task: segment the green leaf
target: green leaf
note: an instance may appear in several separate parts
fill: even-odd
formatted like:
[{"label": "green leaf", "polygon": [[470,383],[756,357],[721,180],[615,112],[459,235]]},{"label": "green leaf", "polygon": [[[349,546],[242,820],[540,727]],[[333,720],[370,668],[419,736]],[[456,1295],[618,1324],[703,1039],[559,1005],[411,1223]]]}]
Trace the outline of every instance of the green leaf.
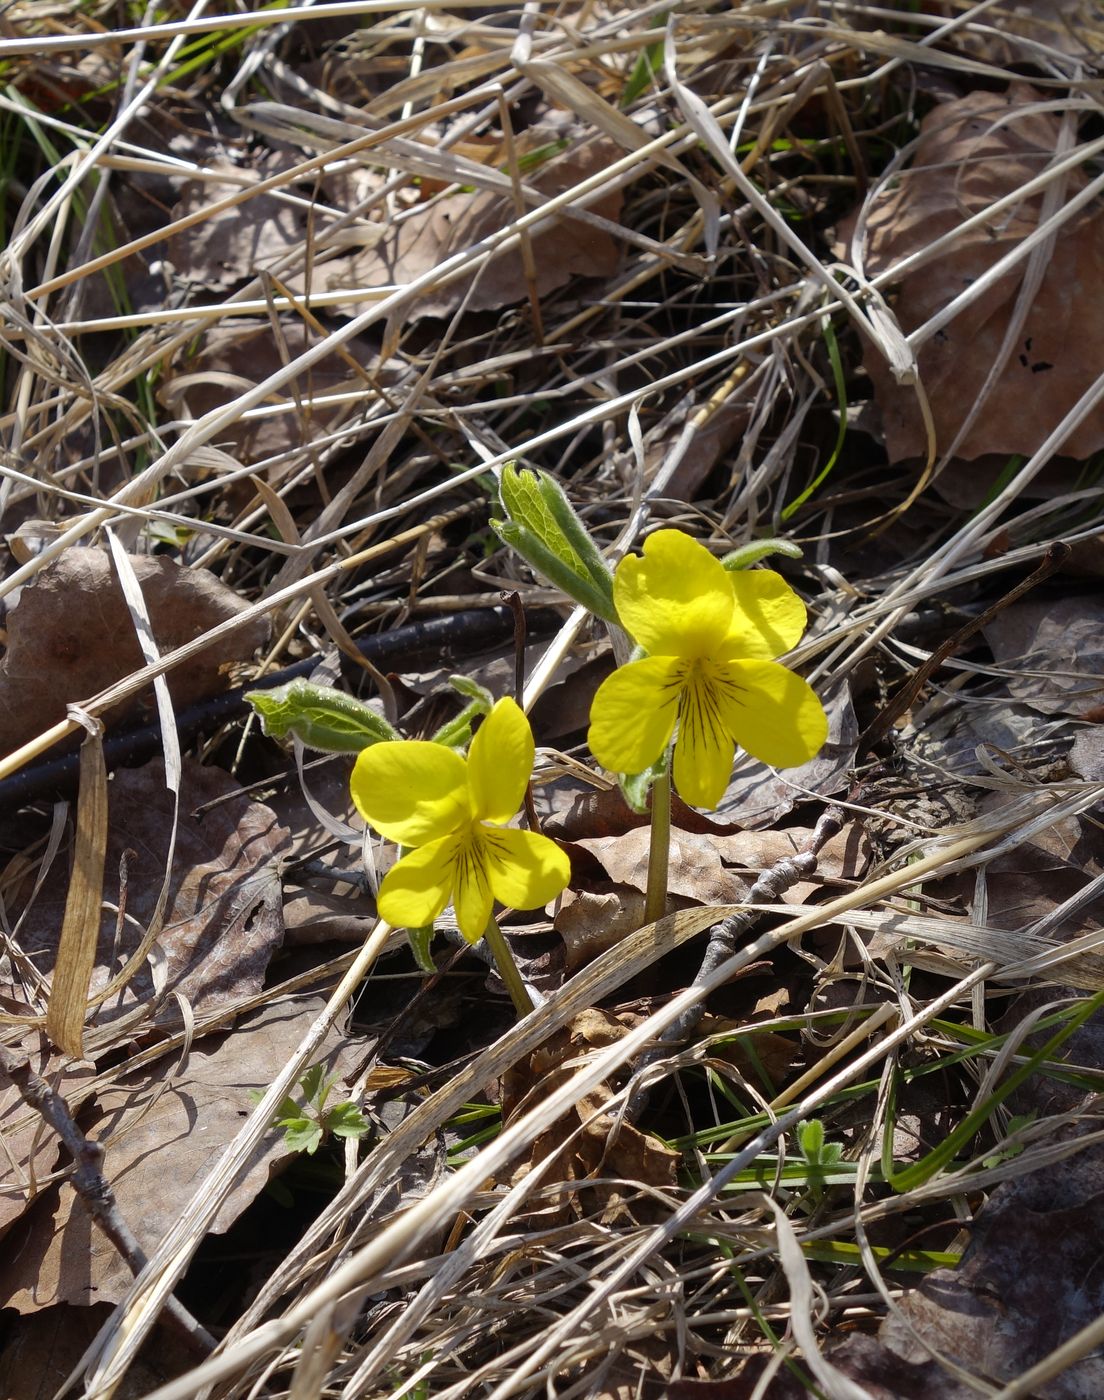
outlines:
[{"label": "green leaf", "polygon": [[791,540],[773,538],[763,540],[750,542],[724,556],[721,561],[724,568],[731,571],[743,570],[773,554],[779,553],[793,559],[803,558],[803,550]]},{"label": "green leaf", "polygon": [[370,1131],[371,1125],[358,1106],[350,1100],[334,1106],[327,1115],[325,1121],[326,1130],[335,1136],[345,1138],[359,1138],[364,1136]]},{"label": "green leaf", "polygon": [[323,1086],[325,1071],[325,1066],[320,1062],[309,1067],[300,1078],[300,1085],[307,1103],[321,1102],[324,1097]]},{"label": "green leaf", "polygon": [[270,689],[249,691],[244,696],[261,718],[264,732],[271,737],[280,738],[293,734],[308,747],[334,753],[357,753],[374,743],[396,740],[401,737],[389,723],[370,706],[335,688],[320,686],[300,678]]},{"label": "green leaf", "polygon": [[500,496],[509,520],[490,522],[499,538],[517,552],[539,574],[590,611],[612,623],[618,622],[613,600],[613,574],[556,480],[546,473],[519,471],[514,463],[505,463],[500,478]]},{"label": "green leaf", "polygon": [[577,559],[600,591],[608,590],[612,609],[612,571],[560,485],[550,474],[538,473],[538,490],[543,503]]},{"label": "green leaf", "polygon": [[517,164],[519,172],[523,174],[533,170],[566,149],[570,143],[565,137],[541,146],[518,157]]},{"label": "green leaf", "polygon": [[419,971],[429,975],[436,975],[437,969],[431,954],[431,946],[434,933],[434,925],[428,925],[423,927],[406,929],[412,954]]},{"label": "green leaf", "polygon": [[798,1134],[800,1149],[807,1162],[812,1163],[817,1163],[821,1162],[825,1141],[825,1129],[822,1121],[818,1119],[800,1121],[798,1128]]},{"label": "green leaf", "polygon": [[313,1155],[322,1141],[323,1131],[320,1125],[313,1119],[302,1118],[285,1124],[284,1142],[289,1149],[296,1152],[304,1152],[308,1155]]}]

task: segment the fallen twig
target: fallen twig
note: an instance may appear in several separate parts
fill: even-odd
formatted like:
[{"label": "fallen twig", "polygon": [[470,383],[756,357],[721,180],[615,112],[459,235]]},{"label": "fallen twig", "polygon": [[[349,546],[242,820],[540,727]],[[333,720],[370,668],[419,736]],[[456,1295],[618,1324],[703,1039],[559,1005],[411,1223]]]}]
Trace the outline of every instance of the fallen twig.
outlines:
[{"label": "fallen twig", "polygon": [[[120,1211],[111,1186],[100,1170],[104,1154],[102,1145],[85,1137],[76,1125],[65,1099],[33,1070],[28,1060],[0,1046],[0,1070],[11,1080],[25,1103],[39,1113],[71,1154],[75,1163],[70,1179],[91,1217],[110,1241],[135,1276],[147,1265],[148,1258]],[[173,1296],[166,1303],[166,1317],[195,1354],[205,1356],[215,1349],[216,1340]]]}]

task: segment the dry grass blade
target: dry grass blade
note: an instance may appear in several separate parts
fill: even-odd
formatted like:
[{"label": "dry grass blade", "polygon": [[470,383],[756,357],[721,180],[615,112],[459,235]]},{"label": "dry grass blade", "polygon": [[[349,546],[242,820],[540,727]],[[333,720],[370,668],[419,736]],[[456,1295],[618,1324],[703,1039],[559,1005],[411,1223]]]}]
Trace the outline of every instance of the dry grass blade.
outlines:
[{"label": "dry grass blade", "polygon": [[73,864],[46,1015],[46,1031],[56,1045],[74,1058],[82,1058],[84,1024],[99,931],[108,830],[108,785],[102,745],[102,727],[93,722],[81,748],[79,791],[76,818],[77,825]]}]

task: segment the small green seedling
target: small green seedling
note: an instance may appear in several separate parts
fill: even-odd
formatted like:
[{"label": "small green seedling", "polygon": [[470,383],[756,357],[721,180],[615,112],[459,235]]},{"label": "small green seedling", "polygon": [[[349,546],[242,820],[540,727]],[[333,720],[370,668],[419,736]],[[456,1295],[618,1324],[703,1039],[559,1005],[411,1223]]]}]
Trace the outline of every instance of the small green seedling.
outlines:
[{"label": "small green seedling", "polygon": [[1032,1110],[1026,1114],[1011,1116],[1004,1137],[1005,1146],[999,1148],[992,1154],[982,1159],[982,1165],[987,1169],[991,1169],[1021,1154],[1024,1149],[1024,1142],[1015,1142],[1015,1136],[1034,1122],[1037,1115],[1037,1110]]},{"label": "small green seedling", "polygon": [[798,1146],[806,1166],[808,1188],[814,1198],[819,1198],[823,1191],[827,1174],[840,1162],[843,1151],[843,1144],[826,1142],[824,1123],[818,1119],[799,1121],[797,1134]]},{"label": "small green seedling", "polygon": [[[298,1082],[304,1096],[301,1104],[289,1096],[282,1101],[270,1126],[283,1130],[285,1146],[291,1151],[313,1155],[327,1138],[334,1137],[359,1139],[368,1133],[371,1125],[353,1101],[343,1101],[326,1108],[327,1100],[338,1076],[325,1077],[325,1065],[317,1064],[307,1069]],[[264,1095],[258,1093],[253,1096],[258,1099]]]}]

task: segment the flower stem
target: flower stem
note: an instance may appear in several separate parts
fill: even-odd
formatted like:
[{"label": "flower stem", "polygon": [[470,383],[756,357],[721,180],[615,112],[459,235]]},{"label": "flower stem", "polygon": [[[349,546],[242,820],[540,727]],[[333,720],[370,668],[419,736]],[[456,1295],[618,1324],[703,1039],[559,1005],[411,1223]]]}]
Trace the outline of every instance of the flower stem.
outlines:
[{"label": "flower stem", "polygon": [[493,915],[488,923],[484,936],[493,956],[500,975],[505,984],[519,1018],[526,1016],[535,1008],[525,987],[510,948]]},{"label": "flower stem", "polygon": [[646,924],[655,922],[666,914],[671,824],[671,785],[670,762],[651,787],[651,822],[647,882],[644,919]]}]

